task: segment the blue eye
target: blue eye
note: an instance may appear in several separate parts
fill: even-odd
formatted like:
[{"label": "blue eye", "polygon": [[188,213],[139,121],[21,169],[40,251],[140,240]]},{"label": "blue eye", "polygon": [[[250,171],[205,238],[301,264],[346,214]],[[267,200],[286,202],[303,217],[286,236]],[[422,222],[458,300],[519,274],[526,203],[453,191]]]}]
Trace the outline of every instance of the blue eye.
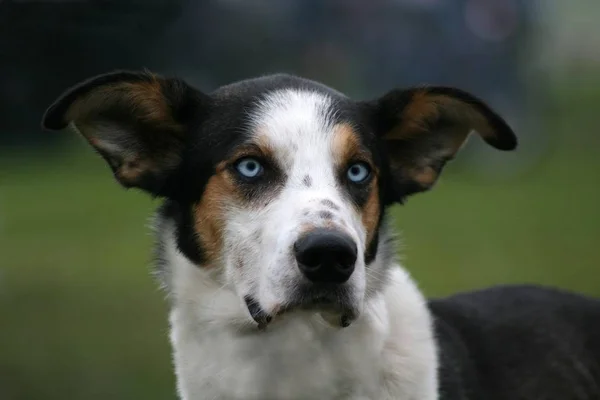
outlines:
[{"label": "blue eye", "polygon": [[259,161],[254,158],[248,157],[242,159],[236,163],[235,168],[239,174],[246,178],[255,178],[261,175],[263,171],[263,167]]},{"label": "blue eye", "polygon": [[347,176],[350,181],[354,183],[360,183],[365,181],[370,175],[370,168],[367,163],[361,162],[353,164],[348,168],[347,172]]}]

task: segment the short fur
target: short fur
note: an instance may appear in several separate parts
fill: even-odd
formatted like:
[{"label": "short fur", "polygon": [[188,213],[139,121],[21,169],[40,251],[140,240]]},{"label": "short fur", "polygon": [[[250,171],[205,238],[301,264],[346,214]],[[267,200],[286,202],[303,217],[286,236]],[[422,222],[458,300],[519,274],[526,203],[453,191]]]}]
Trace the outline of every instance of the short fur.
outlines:
[{"label": "short fur", "polygon": [[[474,129],[490,145],[500,150],[514,150],[517,138],[505,122],[480,100],[461,90],[443,87],[396,89],[373,101],[354,101],[319,83],[287,75],[274,75],[238,82],[207,95],[176,79],[169,79],[146,72],[115,72],[84,81],[59,98],[44,115],[44,127],[55,130],[70,127],[81,134],[110,165],[116,178],[124,187],[136,187],[165,200],[156,215],[157,272],[171,300],[170,324],[179,395],[183,400],[212,399],[467,400],[522,399],[567,400],[600,398],[600,303],[594,299],[540,287],[500,287],[427,302],[407,272],[394,259],[394,241],[388,228],[386,208],[434,185],[447,161],[453,158]],[[313,283],[302,273],[294,254],[295,242],[323,228],[343,235],[353,242],[359,254],[349,279],[343,283]]]}]

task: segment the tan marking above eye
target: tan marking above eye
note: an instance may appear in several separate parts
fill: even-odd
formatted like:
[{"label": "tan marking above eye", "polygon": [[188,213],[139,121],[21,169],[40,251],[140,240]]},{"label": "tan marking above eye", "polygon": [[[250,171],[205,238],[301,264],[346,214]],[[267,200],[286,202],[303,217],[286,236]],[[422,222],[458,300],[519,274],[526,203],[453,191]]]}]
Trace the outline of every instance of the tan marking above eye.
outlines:
[{"label": "tan marking above eye", "polygon": [[256,141],[243,144],[234,149],[225,162],[221,163],[224,168],[235,163],[240,160],[247,157],[252,157],[260,159],[274,160],[273,149],[266,139],[257,138],[259,139]]},{"label": "tan marking above eye", "polygon": [[374,175],[378,174],[378,170],[375,165],[373,165],[370,152],[361,144],[358,133],[348,124],[344,123],[335,125],[333,134],[332,149],[335,165],[339,168],[345,168],[350,162],[363,162],[369,165]]},{"label": "tan marking above eye", "polygon": [[369,194],[367,200],[362,207],[358,210],[361,215],[362,223],[366,231],[367,239],[367,245],[373,238],[378,225],[380,213],[380,207],[377,186],[378,169],[372,163],[369,152],[362,146],[359,136],[356,131],[348,124],[339,124],[334,127],[334,136],[332,146],[335,162],[338,167],[344,168],[350,163],[356,161],[361,161],[367,163],[371,168],[372,179],[369,183]]},{"label": "tan marking above eye", "polygon": [[252,143],[242,145],[235,149],[229,157],[226,163],[231,163],[236,161],[244,157],[258,157],[264,155],[259,146]]},{"label": "tan marking above eye", "polygon": [[263,134],[257,134],[256,137],[255,141],[254,146],[261,154],[268,157],[273,155],[274,151],[273,145],[270,141],[267,135]]},{"label": "tan marking above eye", "polygon": [[358,135],[350,125],[345,123],[334,125],[333,132],[332,150],[333,152],[334,160],[337,166],[343,166],[345,165],[356,156],[364,153]]}]

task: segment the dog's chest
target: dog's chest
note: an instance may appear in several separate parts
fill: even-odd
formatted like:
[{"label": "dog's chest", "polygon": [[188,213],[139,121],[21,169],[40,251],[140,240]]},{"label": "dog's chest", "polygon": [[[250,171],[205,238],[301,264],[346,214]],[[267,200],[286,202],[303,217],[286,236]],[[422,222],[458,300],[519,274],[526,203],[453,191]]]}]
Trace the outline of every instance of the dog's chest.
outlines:
[{"label": "dog's chest", "polygon": [[380,386],[381,367],[378,363],[381,346],[367,326],[351,326],[342,333],[326,326],[314,326],[315,320],[310,323],[289,321],[259,334],[247,335],[226,331],[204,331],[200,328],[196,330],[184,325],[174,325],[172,333],[180,389],[183,400],[210,399],[259,399],[263,400],[278,399],[343,399],[376,398],[376,392]]}]

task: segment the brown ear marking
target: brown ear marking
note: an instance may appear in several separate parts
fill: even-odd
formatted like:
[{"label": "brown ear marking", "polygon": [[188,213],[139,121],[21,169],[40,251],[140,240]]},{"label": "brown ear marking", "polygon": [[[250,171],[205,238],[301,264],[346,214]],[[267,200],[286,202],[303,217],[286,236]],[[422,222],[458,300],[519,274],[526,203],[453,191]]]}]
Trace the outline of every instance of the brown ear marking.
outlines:
[{"label": "brown ear marking", "polygon": [[488,144],[497,149],[506,151],[515,149],[517,145],[517,137],[505,121],[481,100],[474,96],[459,89],[448,87],[437,87],[433,86],[393,91],[384,96],[379,102],[380,111],[377,113],[391,124],[382,136],[387,139],[409,140],[423,133],[435,130],[437,125],[452,125],[454,130],[460,130],[461,135],[467,136],[474,129]]},{"label": "brown ear marking", "polygon": [[70,126],[84,137],[97,152],[108,162],[117,180],[125,187],[139,187],[155,194],[165,184],[168,174],[180,163],[180,156],[184,143],[187,124],[202,99],[201,94],[180,80],[164,78],[149,72],[118,71],[91,78],[69,89],[50,106],[43,118],[42,127],[49,130],[61,130]]},{"label": "brown ear marking", "polygon": [[[116,71],[111,73],[95,76],[84,81],[74,86],[61,95],[47,110],[44,115],[42,121],[42,128],[50,130],[60,130],[66,128],[69,123],[75,115],[68,110],[84,96],[90,95],[94,90],[103,89],[104,94],[110,95],[110,90],[105,90],[111,86],[117,88],[125,84],[128,84],[134,87],[137,85],[144,86],[152,92],[152,86],[158,82],[157,76],[148,72]],[[96,101],[101,105],[107,99],[97,98]],[[141,94],[141,90],[138,90],[137,94]]]},{"label": "brown ear marking", "polygon": [[515,149],[517,145],[517,137],[505,121],[482,101],[474,96],[459,89],[447,87],[420,87],[406,90],[393,90],[377,101],[370,103],[372,122],[376,134],[385,141],[384,147],[387,154],[392,180],[392,201],[402,202],[407,195],[428,190],[435,184],[446,162],[452,159],[463,145],[472,131],[476,131],[488,144],[497,149],[506,151]]}]

